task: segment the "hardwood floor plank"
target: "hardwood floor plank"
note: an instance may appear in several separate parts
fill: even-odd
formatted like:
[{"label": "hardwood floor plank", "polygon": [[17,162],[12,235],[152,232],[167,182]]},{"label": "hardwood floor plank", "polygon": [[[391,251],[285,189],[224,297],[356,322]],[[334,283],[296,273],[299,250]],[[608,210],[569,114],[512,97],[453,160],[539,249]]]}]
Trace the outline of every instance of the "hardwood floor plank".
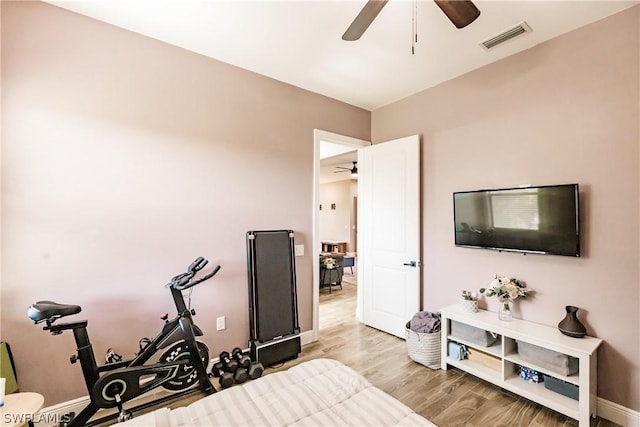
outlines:
[{"label": "hardwood floor plank", "polygon": [[503,393],[493,398],[485,398],[485,404],[478,408],[468,420],[467,425],[475,425],[496,426],[500,425],[501,420],[504,418],[505,414],[509,414],[508,421],[508,425],[512,426],[511,414],[514,406],[518,401],[514,398]]},{"label": "hardwood floor plank", "polygon": [[428,399],[425,402],[425,406],[419,409],[422,414],[430,414],[428,415],[423,415],[428,418],[430,417],[434,417],[443,412],[466,394],[471,392],[480,380],[465,375],[458,378],[451,378],[449,382],[440,386],[438,392],[434,394],[430,394]]},{"label": "hardwood floor plank", "polygon": [[477,425],[466,423],[479,409],[487,400],[486,398],[473,392],[468,392],[444,410],[434,417],[426,417],[429,419],[440,427],[453,427],[471,425]]},{"label": "hardwood floor plank", "polygon": [[533,422],[543,426],[550,427],[567,427],[567,417],[543,406],[534,419]]}]

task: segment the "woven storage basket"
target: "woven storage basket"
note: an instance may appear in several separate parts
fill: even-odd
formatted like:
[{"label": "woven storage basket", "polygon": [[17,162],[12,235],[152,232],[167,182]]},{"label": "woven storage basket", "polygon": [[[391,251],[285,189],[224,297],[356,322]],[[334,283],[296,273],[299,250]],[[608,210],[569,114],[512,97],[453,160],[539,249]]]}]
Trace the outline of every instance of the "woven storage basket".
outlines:
[{"label": "woven storage basket", "polygon": [[432,369],[440,369],[441,357],[441,332],[427,333],[421,333],[410,330],[410,322],[407,322],[405,330],[406,340],[409,357],[416,362],[426,366]]}]

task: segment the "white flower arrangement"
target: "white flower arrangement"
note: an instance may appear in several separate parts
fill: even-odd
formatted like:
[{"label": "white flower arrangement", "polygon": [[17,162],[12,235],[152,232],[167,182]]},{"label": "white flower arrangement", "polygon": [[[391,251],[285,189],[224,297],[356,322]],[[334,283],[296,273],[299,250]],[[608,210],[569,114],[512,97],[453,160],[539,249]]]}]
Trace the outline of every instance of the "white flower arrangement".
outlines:
[{"label": "white flower arrangement", "polygon": [[331,257],[327,257],[322,260],[324,267],[330,269],[335,268],[337,263],[335,259]]},{"label": "white flower arrangement", "polygon": [[478,291],[488,297],[493,296],[497,296],[502,303],[508,299],[514,300],[520,297],[524,298],[529,295],[531,289],[527,288],[523,282],[517,279],[503,276],[498,276],[496,275],[487,288],[482,288]]}]

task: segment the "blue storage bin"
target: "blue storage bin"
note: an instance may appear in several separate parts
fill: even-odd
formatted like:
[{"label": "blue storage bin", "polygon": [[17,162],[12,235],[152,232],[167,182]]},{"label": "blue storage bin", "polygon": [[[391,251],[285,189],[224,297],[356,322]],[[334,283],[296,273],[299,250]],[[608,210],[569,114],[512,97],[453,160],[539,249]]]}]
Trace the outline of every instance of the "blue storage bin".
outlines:
[{"label": "blue storage bin", "polygon": [[564,381],[545,374],[544,377],[544,384],[546,388],[575,400],[579,400],[579,388],[577,385],[570,383]]}]

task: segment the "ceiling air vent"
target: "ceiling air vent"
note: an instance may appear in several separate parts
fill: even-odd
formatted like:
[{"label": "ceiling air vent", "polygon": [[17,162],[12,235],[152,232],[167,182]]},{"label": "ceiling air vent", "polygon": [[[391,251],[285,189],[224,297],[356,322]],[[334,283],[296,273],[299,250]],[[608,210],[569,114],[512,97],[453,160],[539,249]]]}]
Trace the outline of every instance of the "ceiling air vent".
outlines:
[{"label": "ceiling air vent", "polygon": [[523,21],[523,22],[500,33],[481,42],[480,45],[487,50],[494,48],[499,45],[518,36],[532,31],[528,24]]}]

